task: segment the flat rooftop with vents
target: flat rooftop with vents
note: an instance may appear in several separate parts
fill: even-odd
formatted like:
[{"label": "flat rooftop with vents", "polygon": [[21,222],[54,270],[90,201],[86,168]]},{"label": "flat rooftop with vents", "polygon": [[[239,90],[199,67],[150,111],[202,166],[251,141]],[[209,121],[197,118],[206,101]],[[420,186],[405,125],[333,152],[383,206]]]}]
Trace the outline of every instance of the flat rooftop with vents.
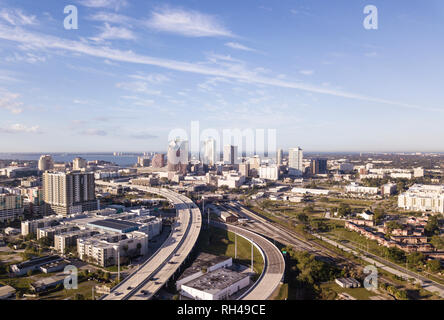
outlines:
[{"label": "flat rooftop with vents", "polygon": [[131,232],[136,231],[139,229],[140,225],[129,221],[113,219],[104,219],[106,220],[101,220],[95,221],[88,223],[88,226],[114,232],[123,233],[127,233]]}]

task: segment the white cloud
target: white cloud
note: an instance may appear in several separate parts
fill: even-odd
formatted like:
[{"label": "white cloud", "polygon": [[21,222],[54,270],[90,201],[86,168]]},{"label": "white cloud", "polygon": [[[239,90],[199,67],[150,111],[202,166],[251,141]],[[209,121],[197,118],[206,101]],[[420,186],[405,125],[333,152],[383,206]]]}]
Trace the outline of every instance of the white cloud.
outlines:
[{"label": "white cloud", "polygon": [[142,93],[148,95],[159,95],[163,92],[159,90],[153,90],[149,88],[149,84],[145,82],[141,81],[135,81],[133,82],[125,82],[117,83],[116,86],[118,88],[129,91],[137,93]]},{"label": "white cloud", "polygon": [[142,74],[137,74],[133,75],[129,75],[131,76],[129,77],[137,80],[140,80],[155,84],[160,84],[171,81],[169,80],[171,79],[162,74],[150,74],[146,75]]},{"label": "white cloud", "polygon": [[118,10],[122,7],[128,6],[128,2],[125,0],[80,0],[79,3],[83,5],[83,6],[95,8],[104,8],[113,9],[117,11]]},{"label": "white cloud", "polygon": [[313,75],[314,73],[314,71],[312,70],[300,70],[299,73],[305,75]]},{"label": "white cloud", "polygon": [[225,46],[229,47],[233,49],[245,51],[255,52],[258,50],[253,49],[239,43],[235,42],[227,42],[229,43],[225,43]]},{"label": "white cloud", "polygon": [[117,13],[103,12],[99,12],[88,17],[89,20],[99,21],[104,22],[122,24],[130,22],[132,19],[124,15],[116,14]]},{"label": "white cloud", "polygon": [[5,8],[1,10],[0,11],[0,19],[4,20],[10,24],[15,26],[26,25],[33,25],[37,24],[37,21],[36,16],[29,16],[25,14],[19,9],[9,9]]},{"label": "white cloud", "polygon": [[233,65],[229,67],[217,68],[200,63],[192,63],[137,54],[131,51],[123,51],[103,46],[94,46],[84,42],[68,40],[26,31],[18,28],[8,28],[0,25],[0,39],[13,41],[31,46],[35,49],[59,49],[69,51],[78,54],[83,54],[109,60],[145,65],[149,65],[172,70],[210,76],[223,77],[240,81],[262,85],[293,89],[351,99],[377,103],[407,108],[442,112],[444,109],[426,107],[357,94],[340,90],[322,87],[300,82],[296,82],[267,76],[259,75],[240,65]]},{"label": "white cloud", "polygon": [[151,17],[147,24],[149,27],[159,31],[178,34],[190,37],[233,37],[232,32],[225,28],[215,17],[195,11],[186,11],[182,9],[163,8],[153,12]]},{"label": "white cloud", "polygon": [[12,134],[17,133],[42,133],[39,126],[35,126],[29,127],[25,125],[21,124],[15,124],[11,125],[9,127],[3,128],[0,127],[0,132]]},{"label": "white cloud", "polygon": [[5,60],[8,62],[25,62],[33,64],[39,62],[44,62],[46,61],[46,57],[37,55],[29,52],[24,55],[21,55],[16,52],[15,52],[13,56],[6,57]]},{"label": "white cloud", "polygon": [[99,41],[116,39],[127,40],[135,40],[136,38],[132,31],[126,28],[122,27],[117,27],[111,26],[107,23],[105,23],[103,27],[100,27],[102,33],[96,37],[89,38],[92,40],[97,41]]},{"label": "white cloud", "polygon": [[0,89],[0,109],[5,109],[9,111],[14,114],[18,114],[24,111],[23,110],[22,108],[23,104],[20,100],[19,102],[20,95],[15,93],[12,93],[4,89]]}]

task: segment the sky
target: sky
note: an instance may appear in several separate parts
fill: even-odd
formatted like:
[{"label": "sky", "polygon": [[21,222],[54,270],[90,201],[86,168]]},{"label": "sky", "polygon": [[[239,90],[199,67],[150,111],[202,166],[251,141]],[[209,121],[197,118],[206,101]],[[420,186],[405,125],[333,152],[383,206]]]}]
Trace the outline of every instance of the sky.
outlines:
[{"label": "sky", "polygon": [[[444,72],[444,2],[440,0],[416,1],[394,0],[284,0],[276,1],[254,0],[231,1],[211,0],[152,1],[138,0],[0,0],[0,152],[51,152],[166,151],[171,130],[181,128],[190,132],[191,121],[198,121],[201,130],[246,129],[276,129],[277,146],[285,149],[300,146],[306,151],[436,152],[444,151],[444,93],[442,79]],[[374,5],[378,10],[378,29],[366,30],[363,25],[366,5]],[[64,7],[74,5],[78,11],[78,29],[64,29]]]}]

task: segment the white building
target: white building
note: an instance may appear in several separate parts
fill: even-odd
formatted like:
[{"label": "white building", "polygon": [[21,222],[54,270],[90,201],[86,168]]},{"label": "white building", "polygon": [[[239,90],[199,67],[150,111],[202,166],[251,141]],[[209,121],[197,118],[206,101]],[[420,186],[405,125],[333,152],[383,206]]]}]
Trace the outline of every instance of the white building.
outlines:
[{"label": "white building", "polygon": [[391,178],[394,179],[409,179],[409,180],[413,178],[413,174],[409,172],[392,172],[390,175]]},{"label": "white building", "polygon": [[415,168],[413,171],[413,174],[415,178],[418,177],[424,177],[424,169],[420,167],[417,167],[419,168]]},{"label": "white building", "polygon": [[243,176],[236,172],[228,172],[230,173],[225,173],[224,176],[218,178],[218,182],[217,183],[218,187],[226,186],[231,189],[239,188],[241,186],[245,183],[245,176]]},{"label": "white building", "polygon": [[203,163],[211,166],[215,165],[218,159],[216,157],[216,140],[214,139],[209,139],[204,142],[204,148]]},{"label": "white building", "polygon": [[276,165],[272,166],[261,166],[259,169],[259,178],[267,180],[270,180],[275,181],[279,179],[279,167]]},{"label": "white building", "polygon": [[401,194],[398,198],[398,207],[406,210],[423,211],[435,212],[444,213],[444,185],[427,185],[415,184],[406,192]]},{"label": "white building", "polygon": [[289,151],[289,158],[288,163],[289,173],[290,175],[299,176],[303,174],[303,150],[299,147],[297,148],[290,148]]},{"label": "white building", "polygon": [[51,155],[42,155],[39,160],[38,165],[38,169],[41,171],[45,171],[53,169],[54,165],[53,159]]},{"label": "white building", "polygon": [[323,195],[327,195],[331,192],[328,190],[320,189],[316,189],[300,188],[296,187],[291,190],[292,193],[303,194]]},{"label": "white building", "polygon": [[118,257],[118,253],[120,254],[120,258],[124,258],[128,255],[135,254],[145,255],[148,251],[148,235],[145,233],[136,231],[129,233],[112,235],[108,234],[85,239],[77,239],[77,250],[80,260],[91,260],[95,263],[103,267],[111,266],[117,264]]},{"label": "white building", "polygon": [[392,183],[388,183],[382,186],[382,194],[385,195],[392,195],[396,193],[397,189],[397,185]]},{"label": "white building", "polygon": [[250,278],[248,274],[235,272],[225,268],[221,268],[205,274],[181,286],[181,294],[186,297],[196,300],[228,300],[230,296],[236,293],[240,290],[250,285]]},{"label": "white building", "polygon": [[378,194],[379,191],[377,187],[367,187],[359,185],[356,183],[352,182],[350,185],[346,186],[346,192],[349,193],[371,194],[374,195]]}]

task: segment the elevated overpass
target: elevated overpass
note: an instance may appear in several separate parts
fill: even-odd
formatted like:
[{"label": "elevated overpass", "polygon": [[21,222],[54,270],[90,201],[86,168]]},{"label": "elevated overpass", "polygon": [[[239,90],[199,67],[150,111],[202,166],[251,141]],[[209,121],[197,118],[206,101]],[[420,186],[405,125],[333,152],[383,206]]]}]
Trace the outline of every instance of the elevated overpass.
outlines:
[{"label": "elevated overpass", "polygon": [[263,271],[259,278],[253,286],[238,299],[244,300],[267,300],[273,293],[282,281],[284,276],[285,268],[285,261],[281,252],[274,244],[260,235],[251,231],[246,230],[242,228],[220,222],[212,221],[211,224],[216,227],[235,233],[251,242],[259,251],[263,257],[264,265]]},{"label": "elevated overpass", "polygon": [[172,227],[171,233],[169,237],[155,253],[134,272],[112,289],[109,294],[102,296],[100,300],[147,300],[153,297],[167,282],[181,266],[191,252],[198,238],[202,225],[202,221],[200,209],[188,198],[184,196],[167,189],[155,188],[133,185],[126,183],[121,183],[115,184],[97,181],[96,185],[117,186],[126,187],[163,196],[175,206],[177,213],[177,221]]}]

